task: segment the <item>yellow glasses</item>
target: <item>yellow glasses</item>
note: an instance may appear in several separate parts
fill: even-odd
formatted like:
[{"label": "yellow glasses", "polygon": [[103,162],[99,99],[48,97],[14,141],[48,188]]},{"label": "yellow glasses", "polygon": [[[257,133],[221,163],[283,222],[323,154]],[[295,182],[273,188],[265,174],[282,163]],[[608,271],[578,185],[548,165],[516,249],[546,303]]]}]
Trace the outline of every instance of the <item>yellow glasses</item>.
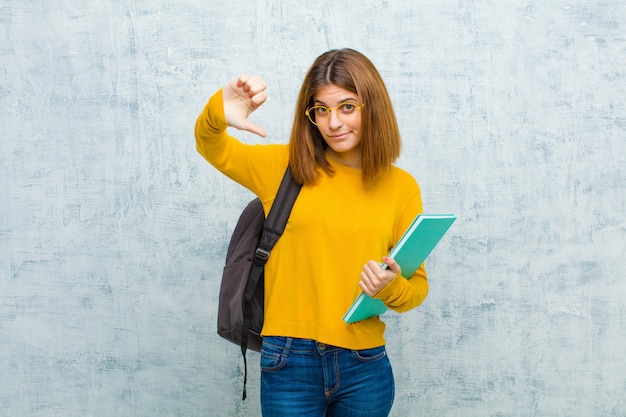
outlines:
[{"label": "yellow glasses", "polygon": [[333,110],[336,112],[338,118],[345,122],[344,118],[350,118],[358,110],[362,109],[365,103],[359,105],[352,102],[345,102],[336,107],[332,108],[320,105],[318,105],[308,108],[305,112],[305,114],[314,125],[318,125],[321,123],[326,122]]}]

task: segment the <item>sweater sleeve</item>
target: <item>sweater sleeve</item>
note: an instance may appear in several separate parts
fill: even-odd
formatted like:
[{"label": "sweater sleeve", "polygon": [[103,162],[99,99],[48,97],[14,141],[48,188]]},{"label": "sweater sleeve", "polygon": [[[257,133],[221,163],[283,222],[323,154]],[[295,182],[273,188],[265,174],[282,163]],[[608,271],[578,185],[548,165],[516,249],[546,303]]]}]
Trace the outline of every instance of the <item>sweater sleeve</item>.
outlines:
[{"label": "sweater sleeve", "polygon": [[[400,313],[408,311],[420,305],[425,299],[428,293],[428,282],[424,264],[422,264],[410,279],[405,279],[402,275],[398,274],[393,280],[378,293],[375,298],[381,299],[385,304],[389,308]],[[399,237],[407,229],[416,215],[422,213],[422,205],[419,187],[410,202],[406,210],[400,215],[397,232]]]},{"label": "sweater sleeve", "polygon": [[400,313],[408,311],[420,305],[425,299],[428,293],[428,283],[425,270],[422,264],[417,272],[408,280],[400,275],[396,277],[384,288],[377,294],[376,298],[382,299],[387,307]]},{"label": "sweater sleeve", "polygon": [[230,149],[234,138],[230,138],[227,132],[228,125],[224,113],[222,95],[221,89],[210,98],[197,120],[195,126],[196,149],[205,159],[219,170],[228,175],[227,170],[229,155],[234,151]]}]

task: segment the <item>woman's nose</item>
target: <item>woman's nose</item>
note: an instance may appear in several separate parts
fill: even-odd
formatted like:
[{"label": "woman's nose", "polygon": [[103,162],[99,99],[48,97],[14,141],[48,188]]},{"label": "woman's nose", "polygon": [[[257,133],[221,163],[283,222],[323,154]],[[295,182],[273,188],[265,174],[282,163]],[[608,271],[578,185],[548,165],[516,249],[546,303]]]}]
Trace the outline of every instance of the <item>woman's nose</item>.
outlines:
[{"label": "woman's nose", "polygon": [[340,120],[339,115],[337,110],[336,109],[334,110],[330,110],[329,115],[329,127],[332,129],[336,129],[336,128],[341,126],[343,122]]}]

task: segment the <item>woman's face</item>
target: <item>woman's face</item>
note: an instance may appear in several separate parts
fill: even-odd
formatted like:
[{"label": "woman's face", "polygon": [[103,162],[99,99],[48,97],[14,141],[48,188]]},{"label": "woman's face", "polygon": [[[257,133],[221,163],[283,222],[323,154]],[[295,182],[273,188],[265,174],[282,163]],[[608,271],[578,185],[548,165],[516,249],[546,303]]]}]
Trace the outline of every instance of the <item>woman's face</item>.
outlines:
[{"label": "woman's face", "polygon": [[314,114],[315,122],[324,140],[328,146],[327,150],[332,158],[345,165],[356,168],[361,168],[361,108],[363,104],[358,95],[335,85],[331,84],[321,88],[314,97]]}]

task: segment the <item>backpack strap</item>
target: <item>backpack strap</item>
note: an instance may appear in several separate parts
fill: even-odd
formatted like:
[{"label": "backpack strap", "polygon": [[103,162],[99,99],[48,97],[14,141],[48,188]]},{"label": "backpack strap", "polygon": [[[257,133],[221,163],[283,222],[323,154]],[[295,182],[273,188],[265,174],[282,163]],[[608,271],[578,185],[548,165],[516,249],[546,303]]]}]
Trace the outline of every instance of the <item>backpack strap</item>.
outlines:
[{"label": "backpack strap", "polygon": [[251,302],[269,256],[272,249],[284,231],[293,206],[301,188],[301,184],[296,183],[289,165],[288,165],[274,201],[266,219],[264,223],[263,231],[258,248],[257,248],[254,256],[250,274],[245,290],[243,304],[243,320],[241,340],[241,350],[244,361],[244,377],[243,400],[246,400],[247,366],[246,354],[248,343],[248,335],[250,324],[251,312]]}]

